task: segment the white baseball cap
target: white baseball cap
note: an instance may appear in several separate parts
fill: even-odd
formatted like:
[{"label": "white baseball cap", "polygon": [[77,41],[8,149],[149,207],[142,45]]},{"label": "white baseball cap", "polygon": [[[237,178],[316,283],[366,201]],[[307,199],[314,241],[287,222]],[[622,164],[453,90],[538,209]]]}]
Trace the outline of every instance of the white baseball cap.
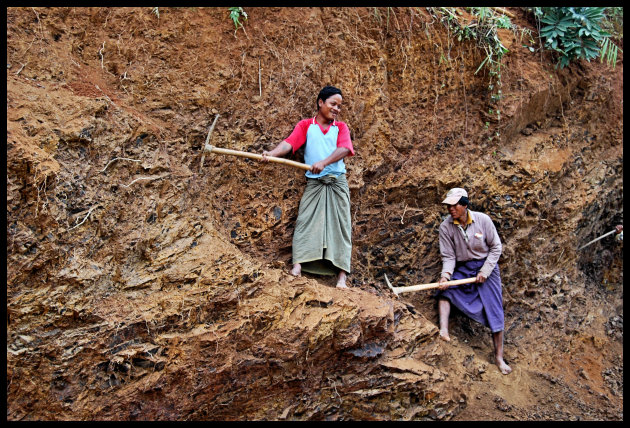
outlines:
[{"label": "white baseball cap", "polygon": [[468,197],[467,191],[462,188],[453,188],[447,193],[446,198],[441,202],[444,204],[453,205],[457,203],[461,199],[459,198],[464,197]]}]

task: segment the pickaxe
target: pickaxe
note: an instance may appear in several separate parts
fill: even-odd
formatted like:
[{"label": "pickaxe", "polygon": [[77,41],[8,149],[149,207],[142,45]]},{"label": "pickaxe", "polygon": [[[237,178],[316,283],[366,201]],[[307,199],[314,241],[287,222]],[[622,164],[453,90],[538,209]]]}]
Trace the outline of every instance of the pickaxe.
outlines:
[{"label": "pickaxe", "polygon": [[[385,278],[386,282],[389,287],[397,296],[401,293],[407,292],[427,290],[437,288],[441,285],[439,282],[423,284],[401,287],[393,287],[388,279],[387,275],[385,273]],[[477,281],[476,276],[471,278],[467,278],[456,280],[447,281],[443,284],[448,284],[449,287],[463,284],[472,283]]]},{"label": "pickaxe", "polygon": [[597,238],[578,248],[578,251],[586,247],[599,240],[616,232],[618,231],[615,229]]},{"label": "pickaxe", "polygon": [[[229,149],[215,147],[207,143],[204,148],[204,152],[222,154],[227,155],[231,155],[253,159],[259,160],[264,157],[260,154],[247,152]],[[265,156],[269,161],[286,165],[306,170],[311,170],[311,165],[306,164],[294,161],[288,159],[270,156]]]},{"label": "pickaxe", "polygon": [[[253,153],[235,150],[215,147],[209,144],[210,138],[211,135],[219,116],[218,114],[209,130],[206,140],[200,164],[200,172],[203,165],[206,153],[215,153],[227,155],[231,155],[253,159],[260,160],[264,157],[260,154]],[[311,170],[311,165],[306,164],[294,161],[288,159],[270,156],[265,156],[269,161],[286,165],[306,170]]]}]

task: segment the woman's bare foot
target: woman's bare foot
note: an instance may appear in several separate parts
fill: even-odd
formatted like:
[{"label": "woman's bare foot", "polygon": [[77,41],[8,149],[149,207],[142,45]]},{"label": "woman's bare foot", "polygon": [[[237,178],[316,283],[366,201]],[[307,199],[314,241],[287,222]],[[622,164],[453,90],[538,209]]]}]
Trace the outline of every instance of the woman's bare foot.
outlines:
[{"label": "woman's bare foot", "polygon": [[504,358],[500,358],[496,357],[495,360],[496,360],[496,364],[502,373],[502,374],[506,375],[510,373],[511,373],[512,370],[509,365],[507,365],[503,359]]},{"label": "woman's bare foot", "polygon": [[346,272],[342,270],[339,273],[337,282],[336,287],[339,288],[348,288],[346,284]]},{"label": "woman's bare foot", "polygon": [[448,331],[444,331],[440,330],[440,334],[439,335],[440,339],[441,339],[447,342],[450,342],[451,339],[450,338]]},{"label": "woman's bare foot", "polygon": [[299,263],[295,263],[293,267],[291,271],[290,270],[291,275],[298,277],[301,276],[301,266]]}]

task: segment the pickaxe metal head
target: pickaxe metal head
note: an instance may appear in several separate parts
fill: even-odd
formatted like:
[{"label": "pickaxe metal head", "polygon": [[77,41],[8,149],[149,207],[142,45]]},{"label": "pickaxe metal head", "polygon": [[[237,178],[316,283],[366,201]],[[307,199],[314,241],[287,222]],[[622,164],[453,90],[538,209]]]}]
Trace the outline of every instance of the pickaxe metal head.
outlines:
[{"label": "pickaxe metal head", "polygon": [[200,174],[203,167],[206,152],[212,152],[213,146],[209,144],[211,135],[215,126],[220,115],[218,114],[217,114],[210,128],[209,129],[202,154],[202,156],[200,164]]},{"label": "pickaxe metal head", "polygon": [[384,274],[385,279],[388,286],[397,297],[398,295],[398,294],[396,290],[391,284],[386,274]]}]

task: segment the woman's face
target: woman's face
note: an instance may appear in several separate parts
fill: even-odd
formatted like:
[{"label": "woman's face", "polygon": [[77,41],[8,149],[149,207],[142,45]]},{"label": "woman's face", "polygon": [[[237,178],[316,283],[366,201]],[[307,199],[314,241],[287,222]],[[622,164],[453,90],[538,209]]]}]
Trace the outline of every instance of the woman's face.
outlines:
[{"label": "woman's face", "polygon": [[325,102],[320,99],[318,102],[319,106],[319,112],[326,120],[331,121],[336,120],[337,117],[341,110],[342,101],[342,96],[338,94],[335,94],[327,98]]}]

